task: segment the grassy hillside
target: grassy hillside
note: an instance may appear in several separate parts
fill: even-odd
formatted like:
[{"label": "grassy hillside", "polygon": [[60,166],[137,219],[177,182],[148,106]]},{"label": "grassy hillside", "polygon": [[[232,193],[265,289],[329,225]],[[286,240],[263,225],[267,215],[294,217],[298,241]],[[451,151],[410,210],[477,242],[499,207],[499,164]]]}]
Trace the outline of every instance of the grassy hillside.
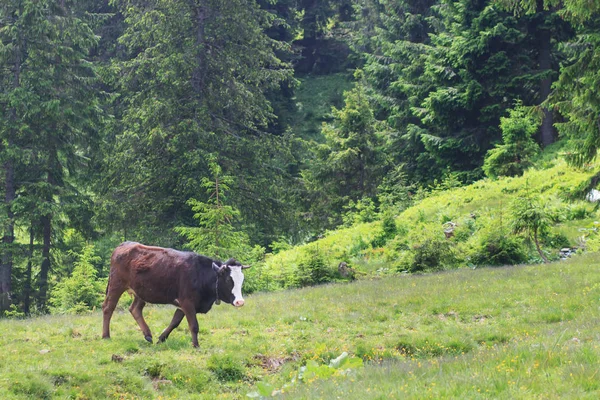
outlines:
[{"label": "grassy hillside", "polygon": [[[0,320],[0,399],[64,398],[241,399],[265,383],[283,391],[284,398],[541,398],[597,398],[600,393],[600,337],[598,333],[600,298],[600,256],[594,252],[567,261],[544,265],[496,268],[466,269],[423,275],[408,275],[248,296],[244,309],[221,305],[200,318],[200,350],[193,349],[184,322],[163,345],[146,344],[132,317],[125,310],[114,315],[111,340],[100,340],[101,312],[80,316],[48,316],[23,320]],[[344,351],[364,359],[365,366],[344,374],[289,385],[299,369],[311,359],[324,364]],[[173,307],[147,307],[146,315],[155,337],[169,323]]]},{"label": "grassy hillside", "polygon": [[[597,172],[597,167],[575,169],[558,160],[540,160],[540,167],[526,172],[524,176],[494,180],[485,179],[464,187],[448,188],[443,184],[429,192],[426,197],[415,201],[412,206],[397,213],[395,218],[396,234],[383,241],[378,239],[382,233],[382,221],[359,224],[327,233],[320,240],[269,256],[260,271],[261,279],[267,278],[270,283],[269,288],[295,286],[294,276],[307,258],[322,257],[329,271],[334,271],[341,260],[349,263],[363,276],[392,274],[404,271],[450,269],[510,263],[504,259],[516,259],[518,263],[534,263],[542,261],[532,242],[527,240],[526,232],[518,238],[512,233],[513,205],[535,199],[539,200],[549,220],[550,229],[542,236],[542,248],[549,260],[558,260],[561,247],[576,247],[596,250],[598,240],[593,230],[589,230],[599,218],[598,211],[593,204],[580,199],[582,190]],[[444,233],[445,223],[455,223],[454,237],[446,239]],[[519,248],[493,248],[503,238],[509,238],[507,245]],[[517,254],[503,254],[512,251]]]}]

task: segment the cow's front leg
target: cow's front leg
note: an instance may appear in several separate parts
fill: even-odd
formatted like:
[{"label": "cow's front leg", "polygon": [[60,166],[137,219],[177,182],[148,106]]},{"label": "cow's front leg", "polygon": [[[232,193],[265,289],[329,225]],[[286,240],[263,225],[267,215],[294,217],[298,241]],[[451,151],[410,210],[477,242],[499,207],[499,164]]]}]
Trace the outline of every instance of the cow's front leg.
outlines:
[{"label": "cow's front leg", "polygon": [[185,314],[184,313],[181,309],[177,309],[173,317],[171,322],[167,328],[163,331],[159,337],[158,341],[160,342],[164,342],[168,337],[173,330],[174,329],[179,325],[183,318]]},{"label": "cow's front leg", "polygon": [[130,312],[138,324],[144,335],[145,340],[152,343],[152,335],[150,330],[148,326],[143,317],[142,311],[146,303],[136,295],[134,295],[134,300],[131,305],[129,309]]},{"label": "cow's front leg", "polygon": [[189,303],[181,304],[181,309],[185,315],[189,325],[189,329],[192,337],[192,343],[194,347],[199,347],[198,341],[198,337],[199,327],[196,315],[196,310],[194,305],[188,302]]}]

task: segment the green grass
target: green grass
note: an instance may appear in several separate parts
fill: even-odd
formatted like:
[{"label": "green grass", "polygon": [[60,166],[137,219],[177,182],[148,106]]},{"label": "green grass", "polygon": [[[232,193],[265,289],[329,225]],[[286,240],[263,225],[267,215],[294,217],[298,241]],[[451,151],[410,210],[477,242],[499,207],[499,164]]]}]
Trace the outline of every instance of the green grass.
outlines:
[{"label": "green grass", "polygon": [[[122,310],[114,315],[111,340],[100,340],[101,314],[97,311],[85,316],[49,316],[20,320],[0,320],[0,399],[62,398],[191,398],[245,398],[261,381],[282,389],[308,359],[326,363],[344,351],[363,358],[367,366],[347,375],[287,387],[282,395],[287,398],[524,398],[597,398],[600,393],[600,337],[598,333],[600,298],[600,255],[594,252],[565,262],[543,265],[458,270],[426,275],[400,276],[247,296],[246,307],[216,306],[208,315],[200,315],[200,349],[192,349],[185,321],[163,345],[148,345],[130,314]],[[155,337],[168,323],[175,308],[153,306],[144,310]]]}]

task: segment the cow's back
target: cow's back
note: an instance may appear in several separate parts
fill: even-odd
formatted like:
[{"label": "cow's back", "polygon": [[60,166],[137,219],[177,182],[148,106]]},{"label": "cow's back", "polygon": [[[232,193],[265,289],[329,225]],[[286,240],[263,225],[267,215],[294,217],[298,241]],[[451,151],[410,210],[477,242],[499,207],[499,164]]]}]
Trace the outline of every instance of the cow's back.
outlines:
[{"label": "cow's back", "polygon": [[111,259],[110,281],[117,280],[123,285],[130,289],[144,301],[152,303],[173,303],[178,296],[181,282],[189,281],[193,268],[193,264],[190,260],[192,253],[187,253],[165,248],[144,245],[134,242],[124,242],[114,250]]}]

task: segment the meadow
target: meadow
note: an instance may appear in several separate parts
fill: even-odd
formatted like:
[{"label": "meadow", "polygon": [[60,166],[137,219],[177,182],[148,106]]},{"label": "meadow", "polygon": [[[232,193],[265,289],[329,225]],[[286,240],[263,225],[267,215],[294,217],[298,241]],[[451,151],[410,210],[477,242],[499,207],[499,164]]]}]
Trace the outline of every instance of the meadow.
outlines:
[{"label": "meadow", "polygon": [[[342,398],[353,399],[422,398],[599,398],[600,335],[598,331],[600,304],[600,254],[590,253],[552,264],[490,268],[464,269],[419,275],[399,275],[246,296],[246,305],[240,310],[227,305],[216,306],[206,315],[200,315],[200,349],[193,349],[185,321],[164,344],[147,344],[133,319],[126,310],[126,301],[112,319],[112,340],[100,339],[101,313],[97,310],[85,315],[52,315],[20,320],[0,319],[0,399],[99,398],[132,399],[241,399],[267,385],[279,398]],[[301,367],[309,363],[325,365],[344,351],[363,360],[364,366],[319,379],[295,380]],[[149,305],[144,311],[155,338],[168,323],[175,308]]]}]

